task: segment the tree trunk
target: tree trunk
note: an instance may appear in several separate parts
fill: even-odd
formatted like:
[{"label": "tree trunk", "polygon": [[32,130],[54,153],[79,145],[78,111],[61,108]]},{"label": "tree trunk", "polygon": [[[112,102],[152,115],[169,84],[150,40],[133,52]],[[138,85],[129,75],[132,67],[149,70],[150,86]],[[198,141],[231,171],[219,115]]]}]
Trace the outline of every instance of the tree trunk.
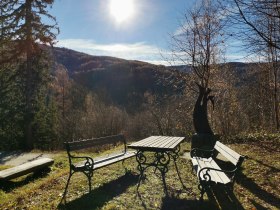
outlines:
[{"label": "tree trunk", "polygon": [[209,100],[212,100],[213,96],[209,96],[211,89],[200,86],[202,85],[197,84],[199,88],[199,95],[194,108],[193,117],[193,121],[195,130],[197,134],[208,134],[213,135],[213,132],[210,126],[208,119],[207,105]]},{"label": "tree trunk", "polygon": [[27,150],[33,149],[33,138],[32,131],[33,111],[32,102],[33,94],[34,90],[32,90],[32,60],[34,55],[33,54],[32,27],[31,23],[32,17],[32,1],[30,0],[26,0],[26,20],[25,18],[26,26],[26,74],[25,83],[26,81],[25,87],[26,85],[26,103],[25,124],[25,149],[29,149]]},{"label": "tree trunk", "polygon": [[[202,85],[197,84],[199,88],[199,95],[194,108],[193,116],[193,120],[194,126],[196,133],[192,136],[191,147],[192,148],[197,148],[209,150],[213,149],[214,145],[218,138],[218,136],[214,134],[210,126],[208,119],[207,105],[209,100],[213,101],[213,96],[209,96],[211,89],[204,87],[200,86]],[[207,154],[204,154],[202,152],[199,156],[208,158]]]}]

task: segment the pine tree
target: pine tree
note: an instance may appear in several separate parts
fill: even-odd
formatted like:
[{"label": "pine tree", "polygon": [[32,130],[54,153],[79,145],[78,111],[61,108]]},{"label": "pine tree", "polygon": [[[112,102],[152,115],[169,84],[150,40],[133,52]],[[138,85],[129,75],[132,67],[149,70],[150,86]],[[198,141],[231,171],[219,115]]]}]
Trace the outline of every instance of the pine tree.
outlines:
[{"label": "pine tree", "polygon": [[[24,106],[25,104],[24,113],[24,122],[25,126],[24,131],[25,140],[24,145],[26,149],[32,149],[34,142],[32,131],[32,122],[34,118],[35,111],[34,107],[37,90],[40,86],[40,69],[38,69],[40,63],[39,59],[44,59],[42,45],[53,45],[56,35],[59,31],[54,17],[48,14],[47,8],[52,6],[54,0],[1,0],[0,7],[2,8],[1,13],[1,17],[0,19],[2,24],[1,33],[1,38],[0,43],[4,45],[5,50],[0,59],[0,64],[12,62],[12,63],[19,62],[21,63],[20,74],[22,78],[24,95]],[[42,19],[43,15],[44,16],[54,21],[54,25],[43,24]]]}]

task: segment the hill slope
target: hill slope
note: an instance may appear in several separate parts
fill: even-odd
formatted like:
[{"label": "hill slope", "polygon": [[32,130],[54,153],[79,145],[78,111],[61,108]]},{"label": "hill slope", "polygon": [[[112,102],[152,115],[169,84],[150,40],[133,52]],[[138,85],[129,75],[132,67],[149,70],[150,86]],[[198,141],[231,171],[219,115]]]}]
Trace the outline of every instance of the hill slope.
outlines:
[{"label": "hill slope", "polygon": [[56,62],[63,65],[67,70],[70,77],[77,83],[91,91],[93,91],[109,103],[110,103],[124,107],[129,111],[137,110],[141,104],[145,103],[146,99],[145,95],[149,94],[156,95],[160,97],[167,95],[179,94],[183,88],[179,85],[175,88],[174,84],[167,83],[165,78],[176,77],[178,78],[176,80],[180,81],[179,74],[177,71],[169,69],[163,66],[159,66],[139,61],[130,61],[123,59],[105,56],[94,56],[64,48],[53,48],[53,56]]}]

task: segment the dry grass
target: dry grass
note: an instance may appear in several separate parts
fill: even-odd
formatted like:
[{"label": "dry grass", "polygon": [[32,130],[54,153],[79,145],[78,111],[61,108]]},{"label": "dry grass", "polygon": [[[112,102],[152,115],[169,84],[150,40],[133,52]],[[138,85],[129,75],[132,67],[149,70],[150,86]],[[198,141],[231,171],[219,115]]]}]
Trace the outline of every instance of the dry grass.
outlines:
[{"label": "dry grass", "polygon": [[114,209],[277,209],[280,205],[280,188],[279,184],[280,176],[280,152],[275,151],[275,147],[270,147],[271,141],[270,144],[235,144],[229,146],[240,153],[249,157],[244,163],[242,172],[235,185],[233,194],[229,193],[222,188],[215,189],[204,196],[204,201],[202,204],[198,201],[199,195],[197,178],[192,172],[190,163],[188,159],[183,157],[183,152],[188,151],[190,146],[187,142],[183,144],[181,156],[177,163],[179,168],[183,183],[188,188],[184,188],[180,182],[173,163],[171,165],[166,177],[166,181],[169,195],[165,195],[163,188],[161,179],[158,173],[154,173],[154,169],[149,169],[146,174],[146,178],[140,186],[138,195],[136,189],[138,178],[138,172],[136,169],[136,162],[134,158],[125,161],[125,165],[131,172],[126,174],[121,162],[96,171],[93,177],[93,189],[91,193],[88,193],[88,186],[86,177],[82,174],[74,174],[71,180],[67,196],[67,204],[60,204],[61,197],[68,177],[68,167],[67,158],[65,152],[61,152],[55,156],[55,163],[49,172],[35,175],[29,175],[5,183],[1,183],[0,194],[0,209]]}]

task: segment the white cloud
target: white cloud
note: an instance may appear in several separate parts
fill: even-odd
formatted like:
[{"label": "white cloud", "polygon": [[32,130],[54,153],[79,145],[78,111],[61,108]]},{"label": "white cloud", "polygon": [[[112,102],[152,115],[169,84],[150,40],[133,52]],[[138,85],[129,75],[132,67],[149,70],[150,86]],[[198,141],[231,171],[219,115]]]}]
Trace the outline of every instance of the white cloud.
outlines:
[{"label": "white cloud", "polygon": [[[130,44],[124,43],[102,44],[96,43],[92,40],[82,39],[63,39],[58,42],[57,47],[63,47],[86,53],[91,55],[108,56],[116,57],[125,59],[130,60],[137,60],[147,62],[158,65],[164,65],[168,66],[173,65],[182,65],[186,64],[179,58],[186,56],[183,54],[178,52],[174,54],[171,50],[161,49],[155,46],[146,44],[145,42],[141,42]],[[245,56],[239,54],[231,53],[226,56],[228,61],[238,61],[242,62],[246,60]]]},{"label": "white cloud", "polygon": [[78,39],[63,39],[58,42],[57,47],[63,47],[90,54],[93,55],[99,55],[110,56],[132,60],[139,60],[143,61],[157,64],[161,64],[166,63],[162,57],[160,51],[162,50],[155,46],[146,44],[145,42],[141,42],[130,44],[124,43],[102,44],[96,43],[92,40]]}]

